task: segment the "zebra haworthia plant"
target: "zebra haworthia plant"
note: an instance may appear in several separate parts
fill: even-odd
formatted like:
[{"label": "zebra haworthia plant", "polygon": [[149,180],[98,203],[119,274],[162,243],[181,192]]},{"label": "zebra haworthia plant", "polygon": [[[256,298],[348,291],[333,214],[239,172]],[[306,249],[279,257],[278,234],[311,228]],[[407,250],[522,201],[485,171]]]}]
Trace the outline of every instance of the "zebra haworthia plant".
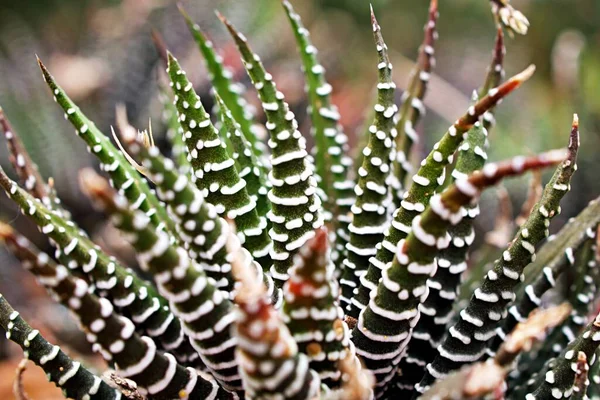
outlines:
[{"label": "zebra haworthia plant", "polygon": [[[417,168],[409,164],[429,79],[433,72],[439,2],[431,0],[423,44],[400,105],[394,102],[395,79],[383,31],[371,10],[377,100],[359,159],[353,161],[318,53],[300,17],[287,0],[282,3],[299,49],[306,86],[314,147],[311,154],[294,114],[246,37],[221,15],[262,104],[266,122],[264,128],[242,96],[243,86],[234,80],[218,51],[181,7],[182,15],[207,64],[216,106],[212,116],[175,57],[159,45],[166,68],[160,93],[174,157],[169,159],[154,145],[151,132],[133,129],[120,108],[114,145],[77,107],[40,60],[42,74],[56,100],[108,177],[86,169],[80,175],[81,188],[130,243],[144,277],[94,243],[63,207],[51,184],[44,180],[4,113],[0,112],[0,123],[20,185],[0,169],[0,184],[25,215],[35,223],[57,251],[53,257],[42,252],[10,226],[0,222],[0,239],[40,284],[78,320],[93,350],[102,355],[114,373],[98,376],[42,337],[0,294],[0,326],[66,395],[78,399],[119,399],[130,395],[121,378],[132,381],[139,399],[319,399],[424,398],[439,399],[503,397],[539,399],[600,396],[599,375],[600,316],[596,314],[600,274],[597,270],[600,199],[596,200],[549,239],[550,220],[560,212],[560,202],[570,189],[580,142],[578,117],[574,117],[567,148],[490,164],[487,159],[496,106],[534,74],[533,66],[503,82],[504,32],[525,34],[528,20],[505,0],[490,0],[499,25],[491,65],[469,108],[449,126]],[[485,253],[475,257],[473,220],[478,216],[480,193],[505,178],[558,165],[554,174],[510,242],[489,270]],[[260,132],[269,132],[264,144]]]}]

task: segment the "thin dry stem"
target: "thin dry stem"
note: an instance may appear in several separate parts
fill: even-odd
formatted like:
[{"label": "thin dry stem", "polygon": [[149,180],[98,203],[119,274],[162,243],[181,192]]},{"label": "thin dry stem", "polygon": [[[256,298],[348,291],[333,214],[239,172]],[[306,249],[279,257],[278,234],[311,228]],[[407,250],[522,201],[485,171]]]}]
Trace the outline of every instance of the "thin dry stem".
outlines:
[{"label": "thin dry stem", "polygon": [[[139,131],[129,123],[127,116],[126,108],[124,104],[118,104],[116,107],[116,123],[121,137],[127,146],[129,146],[138,142],[147,148],[154,147],[154,140],[152,134],[152,130],[151,121],[149,121],[149,131]],[[125,149],[122,145],[112,126],[111,128],[112,136],[121,152],[130,164],[139,172],[148,178],[149,176],[147,169],[140,165]]]},{"label": "thin dry stem", "polygon": [[571,307],[567,302],[563,304],[543,310],[534,310],[526,321],[518,324],[510,335],[506,339],[495,358],[498,363],[503,366],[508,366],[509,363],[504,360],[505,357],[515,356],[520,352],[530,350],[533,343],[537,340],[542,340],[545,336],[548,329],[556,326],[562,322],[571,313]]},{"label": "thin dry stem", "polygon": [[127,399],[132,400],[146,400],[148,399],[138,391],[137,384],[133,381],[119,376],[115,373],[111,372],[109,376],[110,380],[123,394]]},{"label": "thin dry stem", "polygon": [[23,383],[23,375],[27,367],[28,358],[23,358],[19,363],[16,370],[16,376],[13,385],[13,392],[16,400],[30,400],[30,398],[25,391]]}]

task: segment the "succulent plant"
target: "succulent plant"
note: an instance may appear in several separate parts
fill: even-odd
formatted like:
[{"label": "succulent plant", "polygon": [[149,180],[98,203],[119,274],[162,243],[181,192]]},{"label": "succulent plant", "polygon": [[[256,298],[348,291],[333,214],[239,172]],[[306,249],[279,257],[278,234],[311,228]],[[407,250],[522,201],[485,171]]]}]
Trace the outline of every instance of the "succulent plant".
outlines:
[{"label": "succulent plant", "polygon": [[[6,223],[0,223],[0,239],[56,300],[75,315],[94,351],[101,353],[113,373],[99,376],[41,337],[0,294],[0,326],[68,397],[83,399],[147,398],[152,399],[331,399],[416,398],[436,399],[515,398],[537,399],[598,397],[600,326],[597,304],[600,276],[597,269],[600,198],[593,201],[554,236],[548,238],[551,219],[560,213],[560,202],[569,190],[580,144],[578,117],[574,117],[566,149],[492,163],[488,162],[489,132],[493,128],[495,107],[534,73],[533,66],[503,82],[504,30],[525,34],[528,20],[504,0],[491,1],[499,26],[490,67],[465,114],[457,118],[415,170],[409,162],[417,124],[425,109],[423,101],[434,65],[438,0],[432,0],[418,59],[400,105],[395,105],[393,70],[383,32],[371,10],[378,76],[377,99],[362,153],[353,161],[315,46],[291,3],[282,2],[296,39],[305,76],[314,148],[310,154],[295,116],[244,35],[219,14],[234,41],[265,112],[264,129],[240,94],[243,88],[232,77],[212,43],[182,8],[181,12],[211,72],[216,108],[208,111],[174,55],[158,46],[166,66],[161,92],[173,153],[169,159],[154,145],[151,129],[139,131],[129,124],[121,108],[113,143],[70,99],[39,59],[42,75],[57,102],[108,178],[88,169],[80,172],[81,189],[108,218],[135,251],[139,269],[130,268],[94,243],[65,210],[51,185],[44,180],[3,112],[0,121],[21,186],[0,169],[0,185],[57,249],[53,257],[44,253]],[[505,178],[556,165],[556,171],[537,200],[528,206],[517,233],[491,267],[482,257],[475,257],[473,220],[479,215],[478,201],[482,192]],[[556,290],[557,282],[570,282],[566,290]],[[267,145],[260,139],[265,127],[269,135]]]}]

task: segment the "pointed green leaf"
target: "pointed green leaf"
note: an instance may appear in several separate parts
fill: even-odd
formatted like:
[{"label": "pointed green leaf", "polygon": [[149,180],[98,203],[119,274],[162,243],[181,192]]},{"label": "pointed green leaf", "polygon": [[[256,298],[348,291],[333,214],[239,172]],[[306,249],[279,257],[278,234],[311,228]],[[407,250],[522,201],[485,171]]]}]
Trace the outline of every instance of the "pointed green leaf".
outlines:
[{"label": "pointed green leaf", "polygon": [[[453,306],[457,297],[457,290],[461,280],[462,274],[467,268],[468,251],[475,237],[475,232],[473,226],[473,220],[479,213],[479,205],[471,204],[464,207],[466,214],[458,224],[449,227],[448,232],[450,239],[448,247],[439,251],[437,259],[438,268],[427,284],[429,291],[427,298],[420,307],[422,312],[419,320],[413,331],[413,337],[409,343],[407,353],[400,365],[403,374],[398,377],[397,388],[412,391],[423,375],[425,365],[433,360],[437,353],[436,349],[445,335],[444,327],[453,315]],[[487,132],[481,122],[477,122],[473,128],[469,131],[463,144],[459,147],[456,166],[452,173],[454,179],[459,180],[483,168],[488,156],[484,150],[487,139]]]},{"label": "pointed green leaf", "polygon": [[411,150],[414,143],[418,142],[418,137],[415,128],[420,119],[425,113],[425,108],[423,101],[435,62],[435,50],[434,46],[438,35],[436,28],[437,20],[439,16],[437,0],[431,0],[429,10],[429,17],[424,29],[425,33],[423,42],[420,48],[417,63],[411,72],[409,84],[402,97],[402,104],[399,111],[399,117],[396,127],[399,133],[396,139],[396,157],[393,164],[393,168],[396,185],[393,195],[395,207],[399,207],[405,190],[406,177],[410,175],[412,168],[410,161]]},{"label": "pointed green leaf", "polygon": [[[494,351],[499,347],[506,332],[510,332],[517,323],[527,318],[530,312],[541,305],[541,298],[545,292],[555,286],[556,280],[564,271],[568,265],[572,266],[574,262],[573,253],[576,248],[570,247],[566,248],[562,254],[556,252],[557,244],[552,240],[545,246],[551,246],[557,257],[553,260],[547,260],[545,256],[542,271],[534,267],[538,264],[537,257],[543,254],[549,250],[543,248],[536,254],[536,259],[526,268],[526,272],[532,271],[536,274],[531,276],[528,283],[518,288],[515,294],[516,303],[509,308],[509,314],[498,331],[499,335],[494,340],[490,348]],[[570,179],[576,168],[575,166],[579,141],[578,121],[574,119],[571,135],[571,143],[573,153],[569,159],[572,165],[566,167],[562,177],[555,178],[554,189],[566,192],[570,190]],[[591,231],[591,228],[581,232],[579,243],[584,239],[584,233]]]},{"label": "pointed green leaf", "polygon": [[170,78],[180,122],[185,132],[183,136],[191,157],[191,162],[196,179],[196,184],[203,194],[207,201],[215,205],[218,213],[235,221],[239,236],[245,248],[249,250],[262,267],[266,270],[270,264],[269,252],[272,246],[268,235],[266,219],[261,220],[258,215],[255,201],[249,196],[246,186],[246,182],[240,178],[235,168],[234,161],[229,155],[225,147],[224,142],[220,140],[217,129],[213,125],[198,96],[175,58],[169,53],[169,64],[168,71]]},{"label": "pointed green leaf", "polygon": [[369,128],[370,136],[368,146],[363,150],[364,158],[363,163],[358,172],[358,181],[355,189],[356,201],[352,206],[352,222],[348,227],[350,239],[346,245],[348,257],[343,260],[344,268],[340,282],[342,287],[342,293],[340,299],[343,307],[349,311],[349,315],[355,318],[359,315],[350,311],[351,307],[357,310],[357,306],[351,306],[356,300],[355,295],[361,278],[369,267],[369,259],[376,254],[376,245],[383,239],[388,217],[387,209],[391,202],[391,195],[386,181],[390,175],[392,148],[397,132],[394,126],[397,108],[394,102],[394,86],[392,76],[392,66],[389,60],[387,48],[382,36],[380,27],[371,11],[371,19],[376,47],[378,54],[378,101],[374,108],[376,114],[373,123]]},{"label": "pointed green leaf", "polygon": [[231,147],[231,156],[235,160],[236,168],[241,179],[245,180],[248,193],[257,204],[256,209],[260,218],[265,220],[271,206],[267,196],[267,178],[264,172],[265,169],[262,163],[251,150],[250,144],[240,130],[240,126],[234,118],[232,114],[220,97],[216,95],[224,131],[228,143]]},{"label": "pointed green leaf", "polygon": [[364,299],[368,299],[368,295],[381,276],[381,270],[393,260],[397,244],[410,233],[413,219],[424,211],[431,198],[438,188],[445,180],[446,167],[451,164],[454,154],[464,138],[464,134],[468,132],[485,112],[493,107],[530,77],[535,69],[531,65],[528,69],[513,77],[497,88],[490,90],[488,94],[468,109],[467,113],[457,120],[448,130],[430,153],[423,161],[417,173],[412,178],[414,183],[404,197],[400,207],[394,212],[391,226],[387,229],[375,256],[370,259],[365,279],[361,279],[358,291],[360,297],[353,303],[352,316],[357,316],[360,310],[364,308]]},{"label": "pointed green leaf", "polygon": [[290,278],[284,285],[285,298],[283,308],[285,322],[297,343],[300,351],[308,356],[310,360],[310,367],[318,373],[322,382],[331,388],[339,387],[342,382],[342,374],[338,365],[340,361],[352,356],[352,351],[348,348],[350,339],[348,327],[343,321],[343,312],[337,302],[339,288],[333,277],[334,265],[331,260],[326,229],[321,228],[313,239],[308,242],[296,256],[294,265],[290,270]]},{"label": "pointed green leaf", "polygon": [[[544,266],[541,273],[535,276],[535,280],[528,284],[524,285],[517,291],[515,304],[509,308],[509,314],[503,324],[498,330],[499,336],[493,341],[492,349],[496,348],[501,344],[503,335],[519,322],[527,317],[530,312],[541,304],[541,297],[548,291],[555,287],[557,279],[569,268],[575,267],[575,262],[574,253],[577,247],[567,247],[564,252],[555,259],[548,263]],[[594,235],[594,229],[588,228],[585,235],[577,238],[579,243]],[[585,270],[579,267],[577,271],[582,273],[576,276],[581,277],[586,275]],[[556,246],[555,242],[551,241],[546,244],[552,246]],[[533,268],[533,264],[526,269],[526,273]],[[584,289],[580,288],[577,293],[584,293]]]},{"label": "pointed green leaf", "polygon": [[413,220],[411,233],[397,245],[397,251],[394,260],[383,269],[382,278],[368,305],[360,314],[352,335],[358,356],[362,356],[367,368],[373,371],[377,380],[376,395],[383,395],[387,389],[387,385],[397,372],[398,364],[412,335],[412,328],[419,318],[420,311],[429,312],[419,307],[427,295],[427,280],[434,274],[437,267],[436,258],[438,251],[447,247],[450,240],[447,230],[450,226],[459,223],[466,213],[463,207],[479,199],[482,190],[497,183],[503,178],[520,174],[530,169],[537,169],[557,164],[564,159],[564,152],[555,151],[528,158],[518,157],[511,160],[486,166],[483,170],[458,180],[441,194],[434,195],[424,213]]},{"label": "pointed green leaf", "polygon": [[232,73],[227,67],[223,65],[222,57],[217,54],[213,44],[200,29],[199,25],[195,24],[182,6],[178,7],[185,20],[188,27],[204,58],[211,82],[216,93],[220,97],[230,110],[235,120],[240,124],[240,128],[246,140],[251,143],[251,148],[255,156],[259,159],[263,159],[266,153],[266,148],[262,140],[264,133],[264,128],[258,124],[254,122],[255,118],[252,109],[243,96],[245,88],[241,83],[235,83],[232,79]]},{"label": "pointed green leaf", "polygon": [[56,101],[64,111],[67,119],[71,122],[76,129],[76,134],[87,143],[89,151],[99,159],[101,168],[111,176],[111,184],[118,190],[122,191],[127,198],[141,210],[151,215],[152,223],[158,230],[166,226],[173,233],[174,228],[164,209],[146,182],[130,164],[121,153],[99,129],[80,110],[71,100],[56,82],[53,77],[38,58],[39,67],[42,71],[43,77],[53,94]]},{"label": "pointed green leaf", "polygon": [[229,293],[218,291],[215,281],[207,277],[200,265],[190,259],[184,248],[169,244],[169,236],[164,232],[156,232],[151,225],[147,216],[139,211],[131,211],[125,198],[115,194],[101,177],[87,173],[84,180],[85,191],[100,203],[105,212],[112,217],[114,224],[121,230],[131,235],[133,245],[137,252],[138,259],[143,269],[147,271],[154,277],[158,290],[170,302],[173,313],[182,321],[185,331],[207,368],[217,379],[222,386],[231,391],[243,392],[234,356],[236,342],[232,339],[230,328],[233,322],[233,305],[228,298]]},{"label": "pointed green leaf", "polygon": [[293,30],[294,34],[301,57],[306,83],[306,89],[310,105],[308,110],[312,123],[311,132],[316,142],[314,150],[316,172],[319,188],[326,194],[322,200],[326,203],[326,207],[333,215],[325,215],[326,220],[333,220],[338,229],[347,229],[347,225],[350,221],[342,221],[341,225],[336,222],[346,218],[355,197],[353,193],[354,184],[347,180],[348,173],[352,168],[352,159],[347,156],[349,148],[347,143],[348,139],[339,122],[338,111],[336,106],[332,104],[331,98],[332,86],[326,81],[324,67],[317,60],[317,50],[311,41],[308,30],[303,26],[300,16],[295,12],[290,2],[283,0],[283,5]]},{"label": "pointed green leaf", "polygon": [[119,264],[117,260],[105,253],[88,238],[78,233],[71,221],[65,221],[48,210],[39,200],[32,197],[6,176],[0,167],[0,184],[9,196],[21,209],[24,215],[28,216],[55,245],[63,255],[72,261],[67,265],[70,269],[83,272],[83,276],[99,290],[106,292],[106,296],[113,304],[131,315],[137,329],[156,339],[160,346],[178,356],[181,363],[193,363],[198,357],[183,333],[179,320],[175,318],[168,307],[167,301],[157,293],[153,287],[140,279],[130,270]]},{"label": "pointed green leaf", "polygon": [[265,71],[259,56],[252,52],[245,37],[237,31],[224,17],[220,16],[235,41],[248,73],[258,93],[267,117],[267,128],[270,133],[271,162],[272,168],[269,178],[273,186],[268,195],[272,207],[269,218],[274,226],[269,232],[274,244],[271,255],[273,262],[270,272],[277,286],[281,287],[288,278],[288,269],[292,266],[293,257],[304,244],[314,236],[314,230],[320,228],[323,224],[320,199],[316,194],[316,182],[313,176],[313,168],[308,161],[306,149],[306,141],[298,130],[298,125],[294,113],[290,111],[282,93],[278,91],[271,75]]},{"label": "pointed green leaf", "polygon": [[42,336],[38,330],[34,329],[20,316],[19,312],[15,311],[7,301],[0,293],[0,325],[6,332],[6,337],[20,346],[28,359],[32,361],[46,372],[48,379],[57,385],[70,398],[87,398],[91,400],[117,400],[121,399],[121,393],[112,388],[98,377],[92,373],[78,362],[74,361],[57,346],[50,343]]},{"label": "pointed green leaf", "polygon": [[545,188],[541,199],[535,206],[526,222],[522,226],[511,243],[486,276],[480,287],[476,289],[466,309],[460,312],[461,319],[449,330],[457,334],[448,336],[438,348],[438,354],[432,363],[428,365],[426,373],[418,388],[422,390],[438,376],[459,368],[463,365],[477,361],[489,350],[489,341],[495,337],[498,321],[506,317],[508,304],[515,299],[515,290],[519,283],[525,267],[535,259],[535,246],[548,235],[548,228],[550,221],[559,211],[559,202],[568,191],[571,177],[576,168],[575,164],[579,143],[578,122],[575,118],[569,141],[569,153],[567,158],[557,169]]}]

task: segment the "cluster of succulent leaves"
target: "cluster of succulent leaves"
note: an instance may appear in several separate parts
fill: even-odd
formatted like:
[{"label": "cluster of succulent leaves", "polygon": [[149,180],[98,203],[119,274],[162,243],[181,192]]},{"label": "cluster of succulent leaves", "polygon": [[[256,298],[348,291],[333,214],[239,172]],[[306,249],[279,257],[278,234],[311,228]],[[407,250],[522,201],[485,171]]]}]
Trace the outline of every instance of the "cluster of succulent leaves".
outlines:
[{"label": "cluster of succulent leaves", "polygon": [[[468,110],[457,118],[416,168],[411,165],[413,144],[419,139],[415,127],[425,110],[423,101],[435,62],[437,0],[432,0],[418,59],[399,107],[394,102],[394,74],[381,28],[371,11],[378,71],[377,100],[361,156],[353,160],[317,51],[292,4],[282,1],[297,42],[305,75],[314,149],[310,154],[293,112],[244,36],[219,15],[234,40],[264,110],[266,124],[261,125],[243,98],[243,91],[201,29],[181,10],[210,72],[217,107],[207,111],[176,58],[158,46],[167,67],[161,94],[174,157],[165,157],[153,143],[151,131],[138,131],[120,116],[114,145],[71,100],[40,61],[43,77],[57,102],[108,178],[87,169],[80,174],[81,188],[135,249],[140,271],[128,267],[92,242],[65,211],[51,185],[45,182],[2,112],[0,121],[21,186],[0,169],[0,184],[28,218],[35,222],[57,251],[48,256],[5,223],[0,223],[0,239],[51,294],[77,318],[92,348],[103,356],[115,374],[98,376],[41,337],[0,294],[0,326],[69,398],[114,399],[136,396],[152,399],[264,399],[485,398],[489,396],[536,399],[600,396],[598,363],[594,363],[600,342],[600,316],[595,316],[600,278],[597,266],[600,200],[596,200],[549,238],[550,220],[560,212],[560,200],[569,191],[579,145],[579,123],[575,115],[566,149],[489,164],[487,158],[495,107],[534,73],[531,67],[504,82],[504,30],[525,34],[528,20],[504,0],[491,1],[499,25],[490,67]],[[481,192],[508,177],[551,166],[557,168],[538,198],[534,197],[517,231],[504,250],[471,249]],[[562,301],[566,303],[556,309],[538,312]]]}]

